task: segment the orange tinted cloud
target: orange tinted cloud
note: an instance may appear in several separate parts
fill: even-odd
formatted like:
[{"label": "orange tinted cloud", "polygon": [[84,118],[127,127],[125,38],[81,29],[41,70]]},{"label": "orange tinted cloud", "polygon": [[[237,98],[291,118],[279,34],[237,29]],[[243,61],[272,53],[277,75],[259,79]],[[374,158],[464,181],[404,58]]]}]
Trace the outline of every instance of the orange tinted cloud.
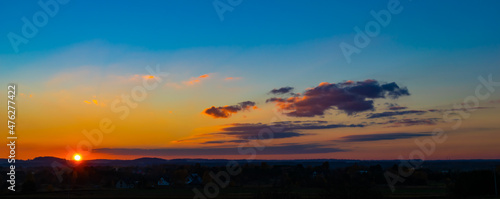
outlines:
[{"label": "orange tinted cloud", "polygon": [[193,77],[189,79],[191,80],[185,81],[184,80],[183,84],[188,85],[193,85],[201,82],[201,80],[209,77],[209,75],[207,74],[203,74],[205,75],[202,75],[198,77]]},{"label": "orange tinted cloud", "polygon": [[136,74],[132,76],[128,79],[130,80],[133,81],[135,81],[143,79],[152,79],[156,78],[155,76],[151,75],[144,75]]},{"label": "orange tinted cloud", "polygon": [[249,101],[244,101],[246,102],[242,102],[237,105],[226,106],[218,107],[213,106],[204,110],[203,113],[214,118],[227,118],[236,113],[240,111],[254,109],[254,110],[259,108],[255,106],[255,102]]},{"label": "orange tinted cloud", "polygon": [[[104,107],[107,105],[101,101],[99,101],[95,99],[91,100],[84,100],[83,102],[87,104],[94,104],[98,106]],[[94,98],[96,97],[95,95]]]},{"label": "orange tinted cloud", "polygon": [[226,77],[225,80],[237,80],[241,79],[241,77]]}]

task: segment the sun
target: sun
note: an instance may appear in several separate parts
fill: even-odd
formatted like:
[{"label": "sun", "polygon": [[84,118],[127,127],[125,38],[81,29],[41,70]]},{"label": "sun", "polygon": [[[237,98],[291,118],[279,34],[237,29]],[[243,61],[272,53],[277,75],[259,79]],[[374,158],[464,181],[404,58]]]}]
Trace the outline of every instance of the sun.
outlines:
[{"label": "sun", "polygon": [[79,154],[75,154],[73,157],[74,160],[76,161],[80,161],[82,159],[80,155]]}]

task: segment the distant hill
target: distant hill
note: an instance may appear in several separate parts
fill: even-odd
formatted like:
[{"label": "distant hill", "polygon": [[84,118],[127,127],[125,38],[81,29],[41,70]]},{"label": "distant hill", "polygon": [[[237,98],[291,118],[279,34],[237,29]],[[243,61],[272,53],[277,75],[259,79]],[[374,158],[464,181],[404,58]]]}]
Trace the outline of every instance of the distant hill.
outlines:
[{"label": "distant hill", "polygon": [[[225,166],[229,160],[223,159],[175,159],[169,160],[158,158],[146,157],[132,160],[119,160],[99,159],[82,161],[79,165],[92,166],[116,166],[120,167],[137,166],[141,167],[146,166],[167,164],[172,165],[193,165],[198,163],[204,166]],[[330,168],[341,168],[350,166],[354,164],[361,166],[367,166],[380,165],[384,168],[392,167],[392,166],[401,162],[400,160],[350,160],[328,159],[310,159],[308,160],[254,160],[250,162],[246,160],[236,160],[240,165],[249,164],[260,164],[265,161],[268,165],[278,165],[293,166],[301,164],[305,167],[308,166],[317,166],[322,165],[325,161],[329,162]],[[428,160],[423,163],[421,167],[437,170],[442,170],[446,169],[459,170],[492,169],[500,165],[500,160]],[[16,167],[49,167],[55,162],[65,165],[68,163],[65,159],[54,157],[38,157],[31,160],[16,160]],[[0,167],[6,167],[10,166],[6,159],[0,159]]]}]

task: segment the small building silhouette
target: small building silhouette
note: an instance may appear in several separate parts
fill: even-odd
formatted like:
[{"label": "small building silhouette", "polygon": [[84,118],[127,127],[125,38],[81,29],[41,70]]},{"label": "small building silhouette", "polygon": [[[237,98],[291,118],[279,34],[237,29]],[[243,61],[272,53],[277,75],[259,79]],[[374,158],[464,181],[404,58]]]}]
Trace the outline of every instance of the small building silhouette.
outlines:
[{"label": "small building silhouette", "polygon": [[158,180],[157,185],[160,186],[170,186],[170,184],[167,179],[166,181],[165,178],[162,177]]}]

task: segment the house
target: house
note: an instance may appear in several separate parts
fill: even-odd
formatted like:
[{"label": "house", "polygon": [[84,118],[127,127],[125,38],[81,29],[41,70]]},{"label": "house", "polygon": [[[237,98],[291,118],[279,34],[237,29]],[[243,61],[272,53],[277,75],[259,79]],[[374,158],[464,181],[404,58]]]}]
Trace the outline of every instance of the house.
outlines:
[{"label": "house", "polygon": [[200,176],[196,173],[191,173],[193,174],[188,175],[188,177],[186,177],[186,179],[185,183],[188,184],[193,185],[197,185],[202,184],[202,180]]},{"label": "house", "polygon": [[134,184],[132,183],[126,183],[125,181],[121,180],[117,182],[116,187],[116,188],[121,189],[123,189],[134,188]]},{"label": "house", "polygon": [[171,184],[169,182],[162,177],[158,180],[158,183],[157,181],[158,186],[168,186]]}]

